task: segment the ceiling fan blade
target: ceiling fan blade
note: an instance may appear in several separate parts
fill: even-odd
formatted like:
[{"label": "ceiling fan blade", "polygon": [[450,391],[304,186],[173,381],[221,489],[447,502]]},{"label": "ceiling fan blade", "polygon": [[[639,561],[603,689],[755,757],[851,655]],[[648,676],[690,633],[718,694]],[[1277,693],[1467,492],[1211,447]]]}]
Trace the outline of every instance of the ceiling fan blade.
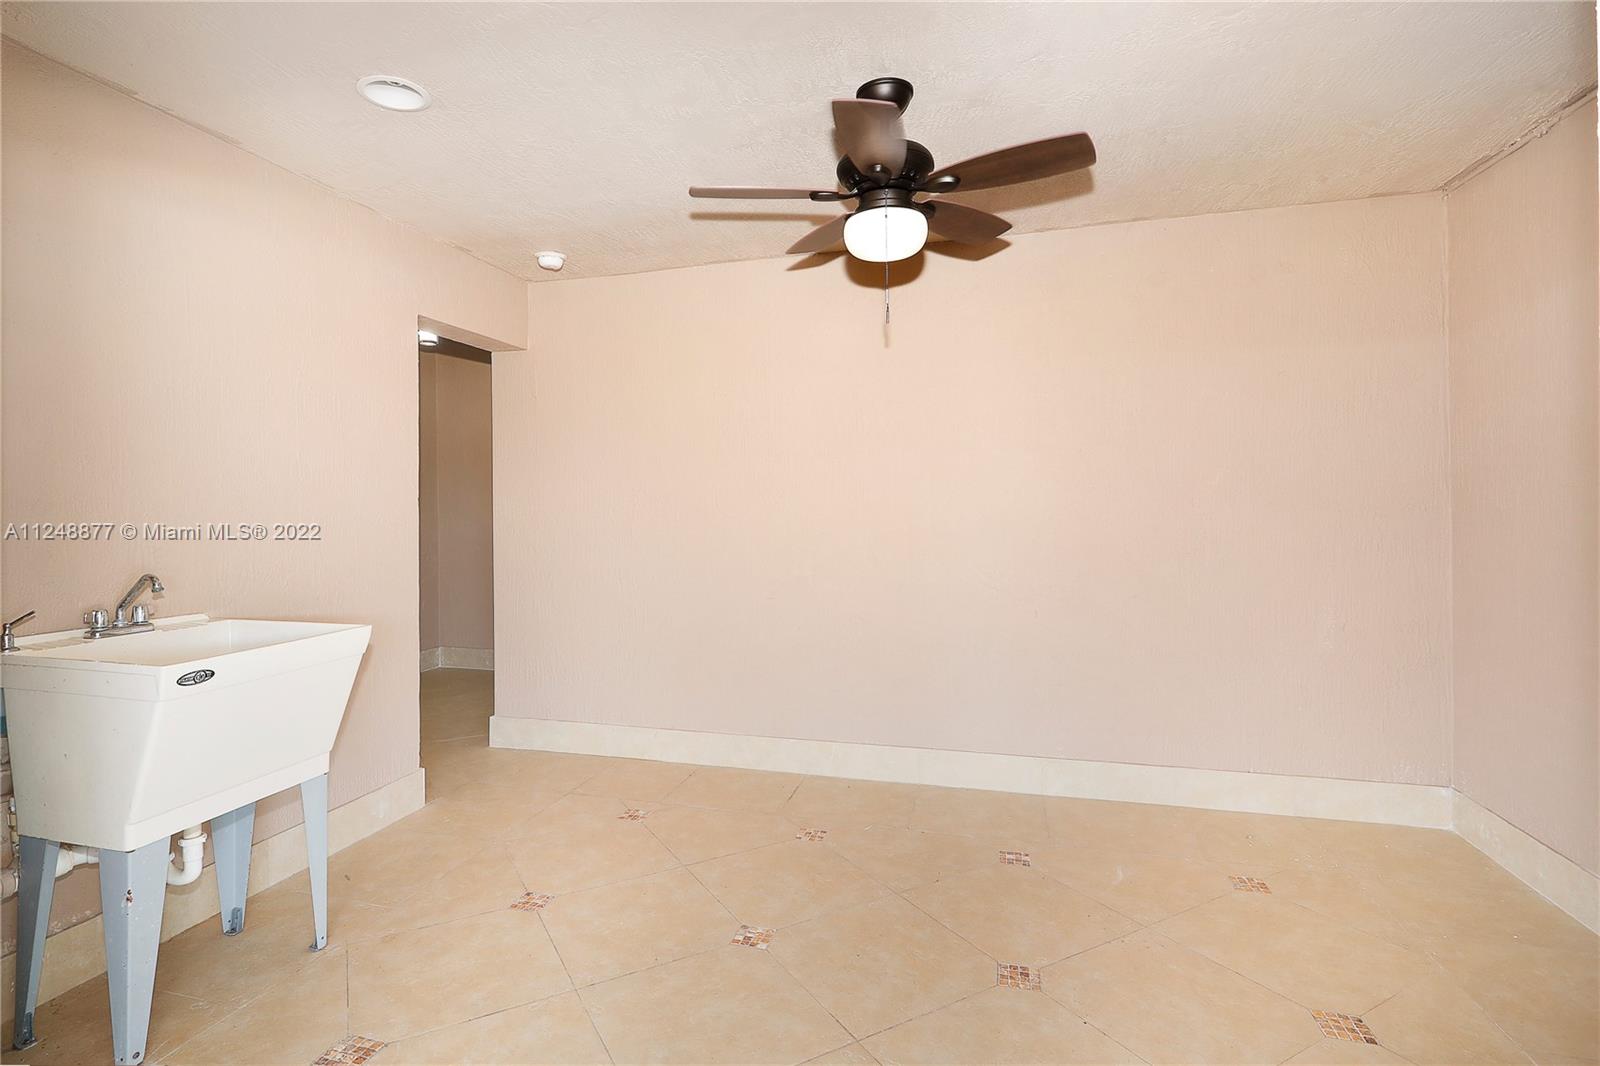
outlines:
[{"label": "ceiling fan blade", "polygon": [[728,186],[698,186],[689,188],[689,196],[697,198],[763,199],[811,199],[815,194],[813,190],[781,188],[746,187]]},{"label": "ceiling fan blade", "polygon": [[1036,180],[1088,167],[1096,162],[1096,152],[1089,134],[1077,133],[1023,144],[978,156],[940,169],[930,176],[925,184],[931,184],[943,177],[953,175],[959,178],[958,192],[972,191]]},{"label": "ceiling fan blade", "polygon": [[845,153],[860,171],[867,175],[876,166],[883,166],[891,177],[899,174],[906,160],[906,140],[898,106],[887,101],[852,98],[832,101],[834,120]]},{"label": "ceiling fan blade", "polygon": [[837,218],[814,229],[787,250],[787,254],[807,254],[822,251],[843,240],[845,225],[852,215],[842,214]]},{"label": "ceiling fan blade", "polygon": [[928,216],[929,229],[935,234],[960,243],[977,244],[996,238],[1011,228],[1011,223],[997,216],[963,205],[947,201],[937,201],[921,205]]}]

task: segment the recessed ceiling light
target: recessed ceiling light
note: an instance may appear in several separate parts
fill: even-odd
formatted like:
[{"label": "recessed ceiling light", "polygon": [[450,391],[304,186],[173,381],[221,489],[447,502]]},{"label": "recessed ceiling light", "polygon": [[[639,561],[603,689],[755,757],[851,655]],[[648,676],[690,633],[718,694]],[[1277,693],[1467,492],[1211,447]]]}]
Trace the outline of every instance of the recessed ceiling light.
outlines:
[{"label": "recessed ceiling light", "polygon": [[439,344],[439,338],[437,334],[431,331],[418,329],[417,333],[417,337],[419,345],[431,347]]},{"label": "recessed ceiling light", "polygon": [[536,254],[536,262],[540,268],[550,271],[560,271],[564,266],[566,259],[565,254],[557,251],[544,251]]},{"label": "recessed ceiling light", "polygon": [[357,83],[358,90],[367,100],[385,109],[404,112],[420,111],[428,107],[432,97],[419,85],[407,79],[390,75],[373,75],[360,79]]}]

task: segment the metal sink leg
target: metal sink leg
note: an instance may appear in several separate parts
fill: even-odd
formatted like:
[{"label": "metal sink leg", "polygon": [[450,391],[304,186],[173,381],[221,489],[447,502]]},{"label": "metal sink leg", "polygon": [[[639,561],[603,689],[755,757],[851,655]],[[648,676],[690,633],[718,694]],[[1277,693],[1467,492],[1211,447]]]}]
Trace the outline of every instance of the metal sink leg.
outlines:
[{"label": "metal sink leg", "polygon": [[115,1062],[122,1066],[134,1066],[143,1062],[147,1037],[165,897],[169,840],[165,836],[132,852],[100,851],[100,880]]}]

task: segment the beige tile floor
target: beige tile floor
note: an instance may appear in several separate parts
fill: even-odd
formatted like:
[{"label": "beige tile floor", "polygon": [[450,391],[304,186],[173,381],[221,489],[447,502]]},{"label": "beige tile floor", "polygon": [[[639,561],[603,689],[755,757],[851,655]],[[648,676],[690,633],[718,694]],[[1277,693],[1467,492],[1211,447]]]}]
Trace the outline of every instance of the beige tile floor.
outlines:
[{"label": "beige tile floor", "polygon": [[[486,748],[492,675],[440,669],[424,675],[422,737],[430,803],[418,814],[332,857],[330,947],[319,955],[305,952],[310,907],[303,875],[252,898],[245,934],[226,940],[207,922],[163,946],[150,1051],[155,1063],[309,1063],[350,1036],[384,1043],[372,1063],[982,1063],[1600,1063],[1600,956],[1596,938],[1448,832],[918,787]],[[41,1009],[42,1042],[20,1059],[37,1063],[110,1061],[104,979],[75,988]],[[1376,1043],[1325,1036],[1314,1010],[1359,1018]],[[1255,878],[1271,891],[1239,891],[1231,878]],[[732,944],[744,926],[764,948]],[[550,898],[514,910],[527,893]]]}]

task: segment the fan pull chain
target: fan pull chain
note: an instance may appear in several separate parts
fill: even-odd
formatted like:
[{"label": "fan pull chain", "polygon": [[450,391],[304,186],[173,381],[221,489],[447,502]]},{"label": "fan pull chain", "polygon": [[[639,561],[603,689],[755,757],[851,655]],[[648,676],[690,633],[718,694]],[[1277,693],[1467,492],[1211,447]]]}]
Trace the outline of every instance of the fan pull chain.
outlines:
[{"label": "fan pull chain", "polygon": [[886,206],[884,210],[885,223],[883,228],[885,241],[884,258],[884,324],[887,329],[890,322],[889,266],[889,212]]}]

